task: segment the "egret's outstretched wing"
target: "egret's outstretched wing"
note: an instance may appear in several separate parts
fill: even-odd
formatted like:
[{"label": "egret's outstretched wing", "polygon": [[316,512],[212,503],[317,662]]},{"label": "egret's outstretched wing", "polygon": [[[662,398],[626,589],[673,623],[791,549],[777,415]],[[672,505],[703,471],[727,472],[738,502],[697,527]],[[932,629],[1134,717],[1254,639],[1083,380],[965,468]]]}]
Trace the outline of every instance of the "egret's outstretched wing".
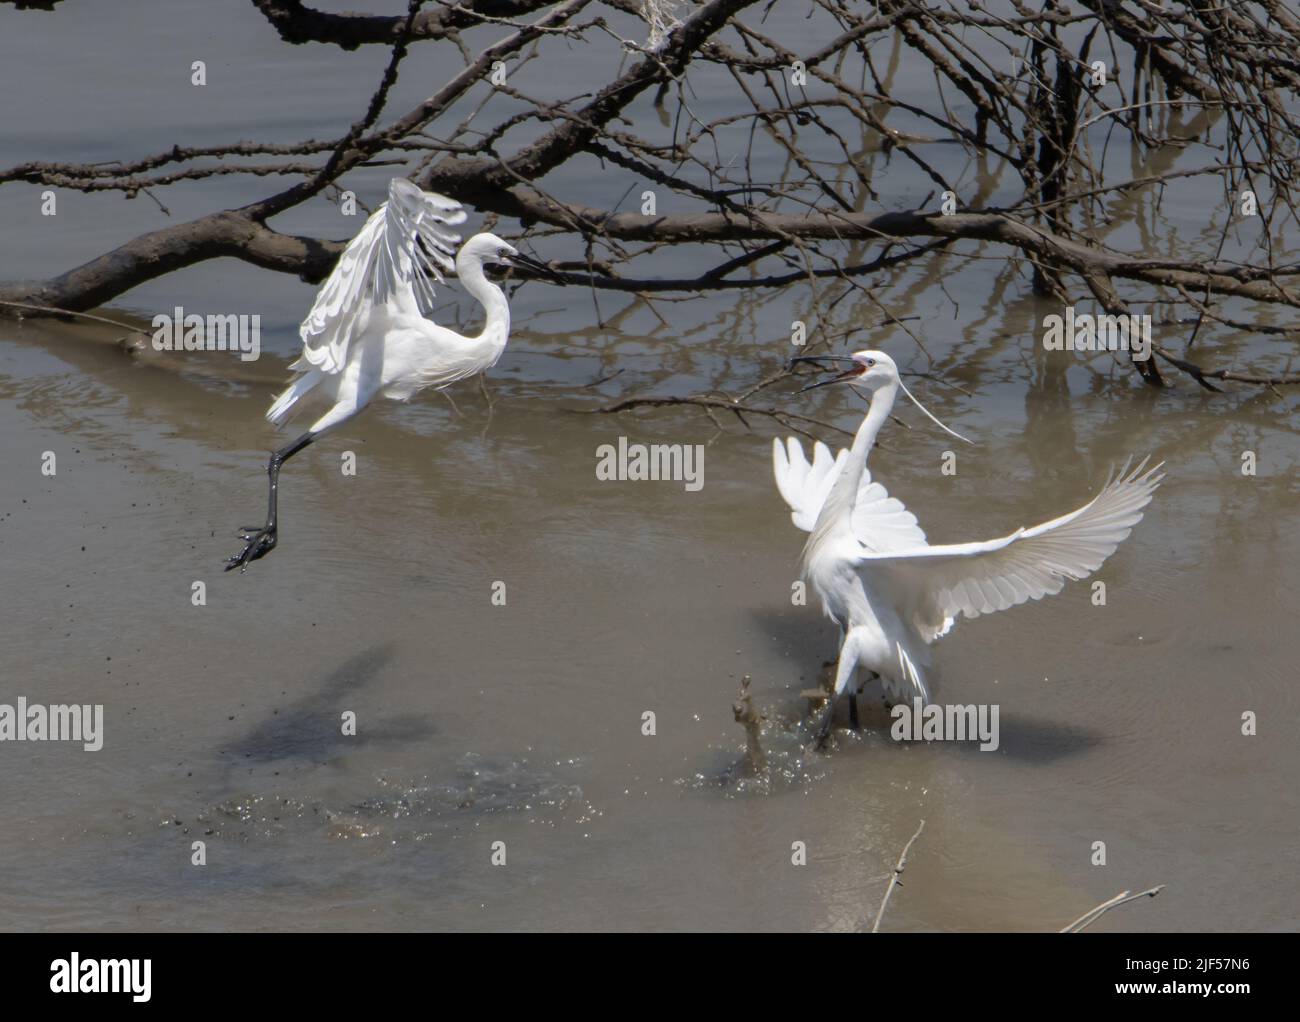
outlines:
[{"label": "egret's outstretched wing", "polygon": [[853,534],[869,550],[880,553],[927,544],[927,539],[916,518],[899,499],[890,496],[881,484],[871,480],[868,471],[864,468],[851,518]]},{"label": "egret's outstretched wing", "polygon": [[999,539],[973,543],[917,547],[880,553],[865,550],[856,565],[872,587],[882,591],[928,642],[945,631],[959,612],[972,618],[1060,592],[1066,580],[1082,579],[1097,569],[1142,518],[1142,512],[1162,479],[1162,463],[1148,469],[1146,458],[1135,468],[1123,467],[1090,503],[1068,514],[1029,529],[1022,529]]},{"label": "egret's outstretched wing", "polygon": [[773,467],[775,480],[781,496],[791,508],[791,518],[796,527],[808,532],[814,528],[818,514],[828,495],[847,452],[842,451],[838,459],[832,457],[827,446],[819,441],[813,445],[813,459],[811,463],[806,458],[801,444],[794,436],[783,441],[779,438],[773,439]]},{"label": "egret's outstretched wing", "polygon": [[[823,505],[848,457],[848,450],[842,450],[833,459],[828,448],[818,440],[813,446],[813,461],[809,463],[798,440],[792,437],[782,442],[778,437],[773,444],[773,460],[774,474],[779,491],[792,510],[791,519],[799,529],[811,532]],[[899,500],[890,496],[881,484],[873,481],[868,470],[864,468],[852,516],[853,533],[868,549],[878,552],[921,546],[926,543],[926,536],[914,517]]]},{"label": "egret's outstretched wing", "polygon": [[466,213],[459,203],[440,195],[423,191],[406,179],[394,178],[390,183],[388,200],[378,208],[343,252],[299,330],[304,344],[302,358],[292,367],[304,370],[314,367],[326,373],[338,373],[346,363],[349,344],[364,328],[372,309],[395,298],[401,305],[414,305],[427,314],[434,296],[432,280],[444,281],[439,269],[450,270],[460,237],[450,229],[466,219]]}]

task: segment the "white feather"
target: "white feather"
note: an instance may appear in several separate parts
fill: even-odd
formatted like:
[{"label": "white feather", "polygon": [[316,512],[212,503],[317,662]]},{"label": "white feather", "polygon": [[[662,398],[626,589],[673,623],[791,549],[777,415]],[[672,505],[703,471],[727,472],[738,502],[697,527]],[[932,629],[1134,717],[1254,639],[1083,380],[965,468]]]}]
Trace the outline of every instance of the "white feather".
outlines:
[{"label": "white feather", "polygon": [[885,592],[901,615],[928,642],[944,633],[958,614],[973,618],[1058,593],[1067,580],[1079,580],[1095,572],[1132,530],[1162,479],[1162,463],[1148,468],[1146,458],[1132,470],[1127,463],[1092,500],[1078,510],[1039,525],[990,541],[934,546],[926,545],[880,553],[864,549],[855,566],[870,579],[871,588]]},{"label": "white feather", "polygon": [[294,367],[315,367],[326,373],[339,373],[346,364],[350,346],[366,330],[375,307],[393,305],[423,314],[430,310],[434,292],[431,278],[442,284],[442,270],[451,270],[460,236],[449,229],[467,218],[461,204],[435,193],[424,192],[406,179],[394,178],[390,183],[388,200],[379,206],[352,241],[348,244],[299,329],[303,345],[302,359]]},{"label": "white feather", "polygon": [[[777,437],[773,442],[773,468],[778,490],[791,509],[791,519],[795,526],[806,532],[812,532],[823,505],[850,454],[843,448],[833,459],[827,446],[820,441],[814,442],[812,463],[808,461],[798,440],[790,436],[783,441]],[[873,481],[868,470],[864,468],[853,510],[852,528],[859,541],[872,550],[883,551],[924,545],[927,539],[916,519],[901,502],[890,496],[882,485]]]}]

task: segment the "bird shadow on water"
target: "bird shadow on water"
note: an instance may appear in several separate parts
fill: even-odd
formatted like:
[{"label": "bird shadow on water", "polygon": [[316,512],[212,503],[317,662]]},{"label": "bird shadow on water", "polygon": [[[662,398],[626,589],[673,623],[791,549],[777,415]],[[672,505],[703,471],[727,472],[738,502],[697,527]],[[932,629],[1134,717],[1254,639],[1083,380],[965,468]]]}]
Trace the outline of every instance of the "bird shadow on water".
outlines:
[{"label": "bird shadow on water", "polygon": [[[923,745],[931,747],[940,755],[954,756],[976,754],[980,756],[1002,756],[1021,763],[1042,766],[1082,754],[1106,744],[1106,737],[1085,727],[1065,722],[999,711],[998,745],[996,749],[982,750],[979,737],[967,740],[919,741],[894,740],[889,733],[890,720],[883,723],[878,728],[890,746]],[[942,696],[937,694],[941,705]]]},{"label": "bird shadow on water", "polygon": [[[999,753],[1020,762],[1036,765],[1044,765],[1085,753],[1106,744],[1106,736],[1088,728],[1067,722],[1032,717],[1020,714],[1001,713]],[[980,752],[978,743],[966,742],[956,743],[950,742],[945,744],[959,746],[963,753]]]},{"label": "bird shadow on water", "polygon": [[[467,753],[450,762],[440,761],[425,773],[407,776],[412,759],[404,753],[401,766],[372,775],[362,771],[317,770],[334,767],[363,740],[386,745],[426,742],[440,731],[426,716],[406,715],[375,718],[366,710],[367,725],[354,737],[342,734],[340,713],[363,706],[366,692],[394,661],[394,645],[380,643],[350,657],[326,674],[312,691],[263,718],[242,737],[218,748],[222,763],[205,806],[170,819],[188,837],[192,831],[206,839],[261,840],[311,857],[325,840],[377,839],[386,846],[398,843],[436,847],[467,820],[502,813],[549,822],[570,818],[583,821],[595,814],[575,780],[581,769],[579,762]],[[263,863],[256,868],[276,873],[276,863]]]},{"label": "bird shadow on water", "polygon": [[771,607],[758,607],[749,612],[758,632],[767,642],[773,652],[789,663],[790,681],[815,669],[824,660],[836,655],[836,633],[833,624],[818,611],[805,607],[782,609]]},{"label": "bird shadow on water", "polygon": [[428,718],[411,714],[372,719],[354,735],[343,734],[341,716],[345,711],[358,709],[358,699],[394,660],[394,644],[386,643],[370,647],[344,661],[328,673],[314,690],[283,707],[274,710],[242,737],[217,749],[230,770],[241,764],[266,764],[297,760],[312,765],[325,765],[363,744],[408,742],[430,737],[438,730]]}]

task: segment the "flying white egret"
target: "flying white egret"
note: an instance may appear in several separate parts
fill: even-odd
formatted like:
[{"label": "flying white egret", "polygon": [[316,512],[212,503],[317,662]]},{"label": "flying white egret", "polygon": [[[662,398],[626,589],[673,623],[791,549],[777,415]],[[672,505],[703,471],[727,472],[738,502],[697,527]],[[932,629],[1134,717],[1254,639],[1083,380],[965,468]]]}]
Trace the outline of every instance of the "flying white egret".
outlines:
[{"label": "flying white egret", "polygon": [[791,508],[794,525],[810,533],[802,554],[801,570],[840,629],[840,645],[832,696],[828,699],[821,730],[822,738],[828,733],[834,706],[860,665],[882,678],[887,698],[895,702],[917,697],[930,702],[924,670],[930,663],[929,644],[948,633],[959,613],[972,618],[1060,592],[1066,580],[1079,580],[1094,572],[1130,533],[1163,477],[1162,463],[1148,469],[1146,459],[1131,471],[1127,462],[1085,506],[1053,520],[989,541],[931,546],[913,514],[868,474],[865,461],[900,389],[944,430],[965,441],[926,411],[902,383],[895,362],[881,351],[862,351],[849,356],[804,356],[796,362],[849,362],[847,370],[805,389],[844,381],[870,393],[870,406],[850,448],[833,458],[823,443],[815,443],[811,464],[796,439],[773,440],[774,472],[779,491]]},{"label": "flying white egret", "polygon": [[[552,272],[491,233],[476,234],[456,252],[460,237],[450,229],[467,218],[460,203],[395,177],[390,183],[388,196],[345,249],[299,329],[304,351],[290,368],[300,374],[272,404],[265,417],[276,425],[284,424],[305,397],[327,401],[329,407],[299,438],[270,454],[268,514],[265,525],[243,528],[244,550],[227,560],[226,570],[241,569],[276,547],[278,474],[284,463],[327,431],[359,413],[377,393],[403,402],[427,387],[442,388],[491,368],[500,359],[508,340],[511,313],[504,292],[484,274],[484,264],[521,265],[547,276]],[[485,310],[484,328],[475,336],[464,336],[425,319],[435,295],[430,277],[440,283],[453,265],[460,281]]]}]

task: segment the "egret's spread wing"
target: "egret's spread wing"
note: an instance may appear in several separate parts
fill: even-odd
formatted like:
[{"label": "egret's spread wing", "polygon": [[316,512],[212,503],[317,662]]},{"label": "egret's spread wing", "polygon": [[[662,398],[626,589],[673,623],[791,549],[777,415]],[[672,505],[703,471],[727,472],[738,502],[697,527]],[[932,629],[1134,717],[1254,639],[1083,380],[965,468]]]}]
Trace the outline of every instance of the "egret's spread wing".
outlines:
[{"label": "egret's spread wing", "polygon": [[1029,529],[1020,529],[1005,537],[984,542],[918,547],[881,553],[865,551],[856,566],[869,573],[871,586],[883,588],[905,621],[909,619],[927,641],[945,632],[958,612],[972,618],[1060,592],[1066,580],[1082,579],[1097,569],[1142,518],[1142,512],[1162,479],[1162,463],[1148,469],[1146,458],[1135,469],[1125,465],[1088,504],[1068,514]]},{"label": "egret's spread wing", "polygon": [[880,553],[927,544],[927,539],[916,518],[899,499],[890,496],[881,484],[871,480],[868,471],[864,468],[851,518],[853,534],[869,550]]},{"label": "egret's spread wing", "polygon": [[811,531],[847,453],[842,450],[838,458],[833,458],[825,444],[818,441],[813,445],[813,459],[811,463],[806,459],[801,443],[791,436],[784,441],[776,437],[773,442],[773,470],[779,492],[791,509],[791,517],[794,524],[803,531]]},{"label": "egret's spread wing", "polygon": [[[813,446],[813,461],[809,463],[798,440],[792,437],[785,440],[775,439],[773,445],[773,467],[778,489],[792,510],[791,519],[799,529],[811,532],[823,505],[848,457],[848,450],[842,450],[833,459],[828,448],[819,441]],[[882,485],[872,480],[869,471],[864,467],[852,516],[853,533],[868,549],[879,552],[925,545],[927,539],[916,519],[899,500],[890,496]]]},{"label": "egret's spread wing", "polygon": [[389,198],[373,214],[343,252],[299,330],[304,344],[302,358],[295,368],[315,367],[327,373],[338,373],[346,362],[349,344],[364,329],[373,308],[394,300],[427,313],[433,298],[433,280],[444,281],[439,269],[450,270],[460,237],[450,229],[466,219],[466,213],[459,203],[440,195],[423,191],[406,179],[394,178],[389,185]]}]

